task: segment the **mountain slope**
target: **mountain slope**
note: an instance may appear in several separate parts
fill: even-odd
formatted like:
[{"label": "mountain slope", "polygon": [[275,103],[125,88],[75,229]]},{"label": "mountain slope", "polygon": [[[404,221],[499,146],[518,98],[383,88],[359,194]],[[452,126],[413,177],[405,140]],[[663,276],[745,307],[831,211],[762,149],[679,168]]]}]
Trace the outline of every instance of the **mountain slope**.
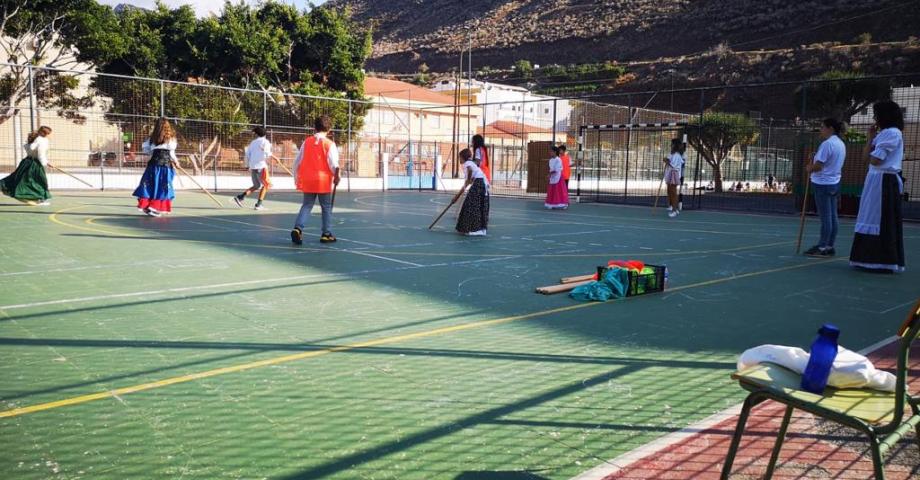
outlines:
[{"label": "mountain slope", "polygon": [[397,72],[414,72],[423,61],[436,71],[444,71],[456,65],[458,52],[466,47],[470,25],[474,52],[474,66],[505,67],[522,58],[537,63],[582,63],[608,60],[625,61],[700,53],[725,42],[734,49],[789,48],[804,44],[831,41],[852,43],[857,36],[869,32],[872,41],[902,41],[915,34],[920,17],[917,1],[889,0],[804,0],[796,2],[785,0],[740,1],[736,0],[466,0],[334,0],[326,4],[332,8],[350,8],[357,20],[375,26],[375,45],[369,68]]}]

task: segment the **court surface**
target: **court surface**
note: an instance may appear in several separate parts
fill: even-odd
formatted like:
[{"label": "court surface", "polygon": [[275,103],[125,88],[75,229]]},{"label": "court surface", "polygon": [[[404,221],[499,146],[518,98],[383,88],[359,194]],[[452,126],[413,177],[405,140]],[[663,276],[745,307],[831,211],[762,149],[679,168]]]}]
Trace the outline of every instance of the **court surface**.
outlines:
[{"label": "court surface", "polygon": [[[333,230],[340,241],[332,246],[318,243],[318,214],[314,212],[303,247],[291,246],[288,234],[300,201],[293,193],[272,193],[263,212],[236,208],[225,193],[219,210],[202,194],[181,192],[171,217],[151,218],[138,214],[127,192],[83,193],[57,192],[51,207],[31,207],[0,197],[0,469],[6,479],[122,478],[567,479],[742,401],[744,394],[728,377],[741,350],[763,343],[808,346],[821,323],[834,321],[842,330],[841,343],[855,351],[891,336],[917,293],[920,226],[905,225],[908,272],[894,276],[860,273],[846,266],[853,220],[842,221],[837,259],[812,259],[793,255],[798,218],[689,211],[673,220],[648,208],[576,203],[569,211],[544,211],[541,201],[494,198],[488,238],[467,238],[453,234],[454,210],[431,232],[426,228],[450,196],[413,192],[339,193]],[[614,257],[668,265],[671,274],[668,292],[601,304],[533,294],[534,287],[556,283],[561,276],[585,274]],[[810,219],[805,248],[817,239],[817,220]]]}]

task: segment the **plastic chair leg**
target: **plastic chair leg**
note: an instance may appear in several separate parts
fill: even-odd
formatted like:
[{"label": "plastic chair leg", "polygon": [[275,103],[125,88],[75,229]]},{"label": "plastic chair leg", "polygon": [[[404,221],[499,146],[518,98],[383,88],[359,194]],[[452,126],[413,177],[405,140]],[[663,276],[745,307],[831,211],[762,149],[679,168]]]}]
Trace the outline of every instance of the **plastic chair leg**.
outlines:
[{"label": "plastic chair leg", "polygon": [[793,410],[793,407],[787,405],[779,432],[771,456],[764,479],[769,480],[772,478],[786,434],[791,418]]},{"label": "plastic chair leg", "polygon": [[745,426],[751,410],[759,401],[755,399],[753,395],[749,395],[745,400],[737,423],[723,467],[720,478],[722,480],[728,480],[730,475],[733,463],[738,450]]},{"label": "plastic chair leg", "polygon": [[870,448],[872,455],[874,471],[876,480],[885,480],[884,464],[882,458],[879,440],[873,436],[870,439]]}]

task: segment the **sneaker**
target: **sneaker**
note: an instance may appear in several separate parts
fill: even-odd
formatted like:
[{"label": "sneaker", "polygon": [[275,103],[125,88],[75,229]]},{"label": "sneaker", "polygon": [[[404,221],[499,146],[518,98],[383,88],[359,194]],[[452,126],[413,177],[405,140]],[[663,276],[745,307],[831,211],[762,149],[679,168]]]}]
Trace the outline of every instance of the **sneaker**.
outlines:
[{"label": "sneaker", "polygon": [[487,231],[484,229],[482,230],[470,232],[469,231],[468,236],[485,236],[487,235]]},{"label": "sneaker", "polygon": [[159,217],[161,216],[160,212],[153,208],[148,208],[143,211],[149,216],[154,217]]},{"label": "sneaker", "polygon": [[809,249],[804,252],[804,255],[809,256],[821,256],[821,250],[822,250],[819,246],[815,245]]},{"label": "sneaker", "polygon": [[670,218],[674,218],[678,216],[679,214],[679,212],[674,210],[670,210],[672,211],[668,212],[668,217]]},{"label": "sneaker", "polygon": [[233,197],[236,204],[240,207],[243,207],[243,201],[245,197],[242,195],[238,195]]},{"label": "sneaker", "polygon": [[265,208],[262,203],[263,202],[257,202],[255,206],[254,205],[254,210],[264,210]]},{"label": "sneaker", "polygon": [[337,241],[337,240],[332,233],[328,232],[324,232],[321,236],[320,238],[320,242],[323,243],[333,243]]},{"label": "sneaker", "polygon": [[835,256],[836,253],[834,248],[833,247],[830,247],[821,249],[820,250],[818,255],[824,257],[828,257]]},{"label": "sneaker", "polygon": [[38,203],[37,202],[37,206],[50,206],[51,204],[52,203],[48,200],[43,200]]},{"label": "sneaker", "polygon": [[293,244],[298,245],[303,245],[303,236],[301,228],[294,228],[291,232],[291,240]]}]

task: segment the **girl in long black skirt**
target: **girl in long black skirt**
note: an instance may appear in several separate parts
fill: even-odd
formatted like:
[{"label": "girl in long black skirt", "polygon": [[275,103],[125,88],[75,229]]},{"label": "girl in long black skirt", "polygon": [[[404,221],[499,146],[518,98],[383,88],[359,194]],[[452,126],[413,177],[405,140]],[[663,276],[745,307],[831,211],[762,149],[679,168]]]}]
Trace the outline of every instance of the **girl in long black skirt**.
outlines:
[{"label": "girl in long black skirt", "polygon": [[903,183],[900,175],[904,153],[904,145],[902,133],[904,126],[902,110],[898,104],[892,101],[882,101],[874,104],[873,108],[876,124],[869,128],[867,144],[863,154],[870,164],[863,188],[850,258],[850,266],[884,272],[901,272],[905,270],[901,201]]},{"label": "girl in long black skirt", "polygon": [[[472,152],[468,149],[463,149],[459,155],[463,162],[466,178],[464,189],[468,187],[468,192],[461,209],[456,228],[459,233],[470,236],[486,236],[489,213],[489,184],[485,174],[478,163],[473,158]],[[453,201],[458,201],[463,189],[457,195]]]}]

